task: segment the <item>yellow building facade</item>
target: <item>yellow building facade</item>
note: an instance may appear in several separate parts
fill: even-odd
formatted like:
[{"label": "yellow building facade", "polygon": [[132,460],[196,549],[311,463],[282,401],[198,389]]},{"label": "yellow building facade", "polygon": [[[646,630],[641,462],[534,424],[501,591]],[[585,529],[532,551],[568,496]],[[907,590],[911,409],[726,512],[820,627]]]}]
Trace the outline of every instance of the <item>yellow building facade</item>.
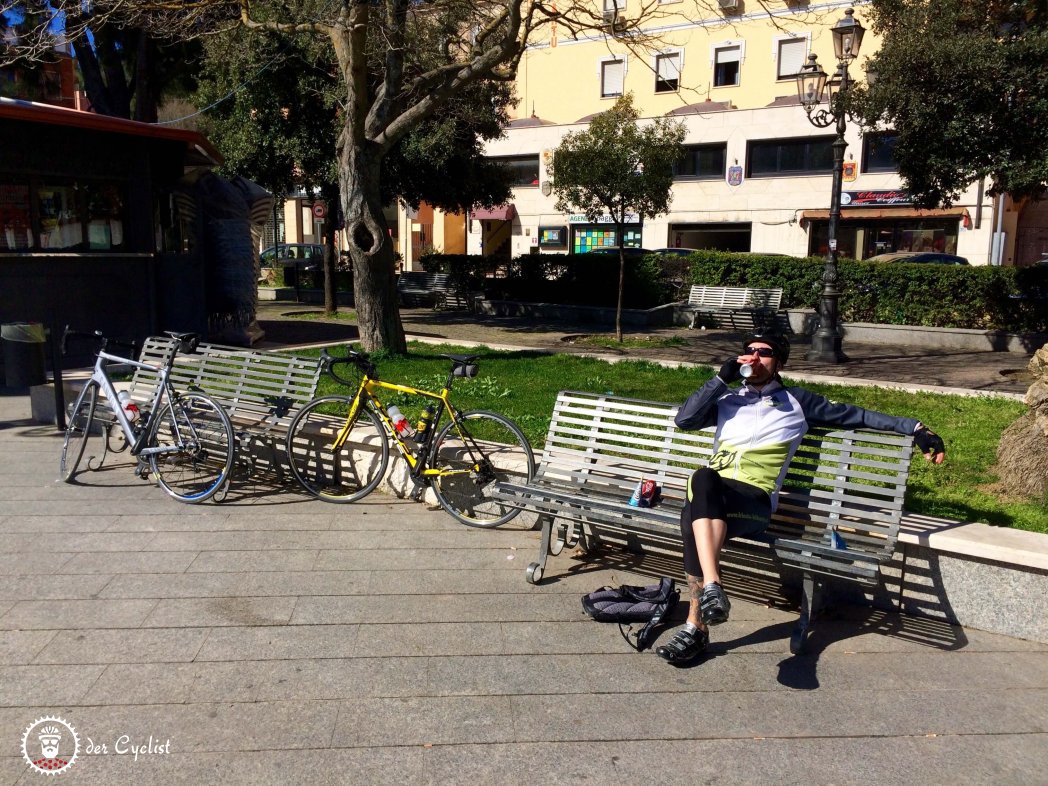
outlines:
[{"label": "yellow building facade", "polygon": [[[684,124],[688,154],[675,177],[671,209],[666,215],[640,218],[626,230],[626,244],[651,249],[674,247],[781,253],[798,256],[825,253],[832,182],[829,148],[835,130],[814,128],[798,101],[795,75],[812,52],[829,75],[836,69],[831,29],[851,6],[866,30],[860,55],[849,67],[852,80],[864,80],[864,62],[879,44],[860,3],[735,0],[644,2],[640,0],[605,0],[594,8],[608,20],[607,31],[573,38],[562,28],[529,48],[520,65],[516,82],[517,116],[501,139],[488,143],[486,153],[514,170],[516,184],[509,204],[496,211],[477,210],[465,218],[462,233],[467,253],[509,257],[527,253],[577,253],[618,242],[612,226],[555,210],[545,164],[566,134],[584,129],[593,115],[608,109],[623,92],[630,92],[643,119],[670,115]],[[890,134],[866,133],[856,123],[848,122],[839,246],[842,255],[862,258],[896,250],[934,250],[964,256],[975,265],[991,263],[998,233],[1001,263],[1009,265],[1017,213],[1007,208],[998,216],[994,202],[976,183],[949,210],[921,211],[912,207],[890,160]],[[649,40],[639,46],[629,27],[638,26]],[[440,219],[447,238],[461,236]],[[406,269],[417,268],[417,261],[405,254]],[[412,229],[402,212],[403,231]],[[643,7],[650,16],[639,21]]]}]

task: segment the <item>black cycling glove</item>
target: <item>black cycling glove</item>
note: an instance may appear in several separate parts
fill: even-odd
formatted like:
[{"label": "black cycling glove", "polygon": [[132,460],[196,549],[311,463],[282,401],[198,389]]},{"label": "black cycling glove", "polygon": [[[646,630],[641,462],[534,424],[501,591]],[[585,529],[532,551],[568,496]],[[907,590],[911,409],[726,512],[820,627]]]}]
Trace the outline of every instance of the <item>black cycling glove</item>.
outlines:
[{"label": "black cycling glove", "polygon": [[725,362],[717,375],[725,384],[729,384],[741,378],[741,364],[737,359],[733,358]]},{"label": "black cycling glove", "polygon": [[940,436],[925,426],[921,425],[914,432],[914,441],[923,454],[934,454],[945,453],[945,446],[943,441]]}]

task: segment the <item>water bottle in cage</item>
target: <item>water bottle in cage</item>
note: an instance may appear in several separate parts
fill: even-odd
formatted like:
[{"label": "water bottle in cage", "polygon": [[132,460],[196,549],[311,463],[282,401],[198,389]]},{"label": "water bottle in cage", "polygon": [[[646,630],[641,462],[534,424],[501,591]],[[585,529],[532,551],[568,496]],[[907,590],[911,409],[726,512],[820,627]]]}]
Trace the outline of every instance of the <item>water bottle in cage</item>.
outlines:
[{"label": "water bottle in cage", "polygon": [[397,433],[403,438],[411,438],[416,435],[416,431],[407,419],[396,406],[391,406],[387,408],[387,412]]},{"label": "water bottle in cage", "polygon": [[140,416],[140,412],[139,408],[135,402],[131,400],[130,394],[126,391],[120,391],[118,394],[118,399],[123,410],[128,419],[131,423],[135,423]]}]

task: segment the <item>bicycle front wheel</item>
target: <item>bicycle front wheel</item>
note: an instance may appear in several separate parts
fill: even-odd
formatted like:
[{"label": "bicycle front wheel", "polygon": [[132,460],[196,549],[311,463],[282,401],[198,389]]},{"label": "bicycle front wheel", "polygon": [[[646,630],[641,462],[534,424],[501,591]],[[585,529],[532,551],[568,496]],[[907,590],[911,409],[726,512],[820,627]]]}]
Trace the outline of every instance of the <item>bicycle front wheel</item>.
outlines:
[{"label": "bicycle front wheel", "polygon": [[389,458],[388,439],[376,415],[364,406],[360,407],[349,435],[337,449],[333,447],[334,440],[347,422],[354,398],[341,396],[327,396],[313,400],[296,414],[289,428],[286,444],[288,462],[294,476],[307,492],[327,502],[348,503],[361,499],[376,488],[384,476]]},{"label": "bicycle front wheel", "polygon": [[72,409],[67,424],[60,462],[60,478],[65,482],[72,482],[85,450],[92,428],[98,428],[94,421],[99,391],[99,384],[91,380],[83,389]]},{"label": "bicycle front wheel", "polygon": [[228,481],[233,464],[235,439],[231,423],[223,408],[205,394],[187,392],[157,412],[148,443],[150,447],[173,447],[178,449],[168,452],[149,454],[150,467],[160,485],[169,495],[183,502],[196,503],[204,501],[215,495]]},{"label": "bicycle front wheel", "polygon": [[450,515],[467,526],[490,528],[502,525],[519,515],[520,509],[489,496],[495,482],[527,483],[534,475],[535,461],[530,445],[518,426],[503,416],[489,411],[474,411],[459,414],[459,426],[453,422],[444,427],[435,442],[429,466],[441,472],[433,477],[433,488],[439,502]]}]

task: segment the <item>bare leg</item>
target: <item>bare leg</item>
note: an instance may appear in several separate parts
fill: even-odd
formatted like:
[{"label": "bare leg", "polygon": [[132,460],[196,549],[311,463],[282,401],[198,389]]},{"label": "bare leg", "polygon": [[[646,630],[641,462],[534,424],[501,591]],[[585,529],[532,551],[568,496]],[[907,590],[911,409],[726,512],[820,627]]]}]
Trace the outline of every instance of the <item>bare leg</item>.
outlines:
[{"label": "bare leg", "polygon": [[726,539],[727,526],[725,520],[717,519],[702,518],[694,521],[693,526],[697,547],[699,561],[702,570],[704,583],[721,582],[719,571],[719,557]]},{"label": "bare leg", "polygon": [[703,573],[701,577],[687,574],[690,597],[690,603],[687,621],[702,630],[706,630],[707,626],[701,622],[700,601],[704,584],[713,581],[720,583],[719,564],[719,555],[724,543],[726,534],[726,524],[723,520],[703,518],[693,522],[693,529],[695,536],[699,561]]}]

